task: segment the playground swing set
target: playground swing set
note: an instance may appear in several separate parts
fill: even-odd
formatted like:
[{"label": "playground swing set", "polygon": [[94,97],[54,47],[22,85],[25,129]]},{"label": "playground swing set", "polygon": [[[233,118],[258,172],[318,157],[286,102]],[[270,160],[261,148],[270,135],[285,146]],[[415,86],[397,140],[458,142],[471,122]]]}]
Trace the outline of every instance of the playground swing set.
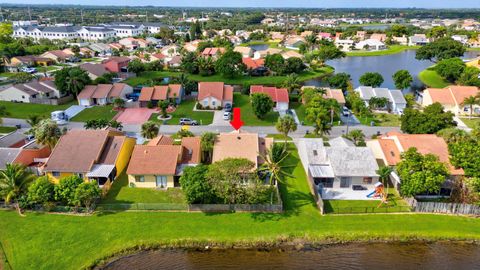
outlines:
[{"label": "playground swing set", "polygon": [[388,203],[387,193],[385,191],[384,186],[381,182],[377,182],[374,186],[375,186],[375,190],[368,194],[367,197],[370,198],[380,198],[381,201],[377,208],[381,207],[383,204],[387,205]]}]

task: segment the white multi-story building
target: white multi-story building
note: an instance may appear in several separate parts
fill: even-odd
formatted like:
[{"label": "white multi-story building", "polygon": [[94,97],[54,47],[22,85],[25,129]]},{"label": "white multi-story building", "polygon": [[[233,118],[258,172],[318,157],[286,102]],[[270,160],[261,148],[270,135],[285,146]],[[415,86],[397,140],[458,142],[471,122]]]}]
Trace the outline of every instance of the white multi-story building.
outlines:
[{"label": "white multi-story building", "polygon": [[77,32],[79,38],[90,41],[95,41],[107,39],[116,37],[116,32],[114,29],[103,27],[83,27]]}]

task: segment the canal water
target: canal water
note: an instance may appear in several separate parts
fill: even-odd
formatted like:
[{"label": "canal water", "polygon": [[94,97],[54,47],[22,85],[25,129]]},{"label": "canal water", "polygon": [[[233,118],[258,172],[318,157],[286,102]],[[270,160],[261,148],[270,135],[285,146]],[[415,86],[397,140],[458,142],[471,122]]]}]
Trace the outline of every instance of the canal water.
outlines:
[{"label": "canal water", "polygon": [[121,258],[107,265],[102,269],[117,270],[137,269],[142,270],[165,269],[294,269],[379,269],[384,270],[391,269],[408,270],[424,269],[443,270],[452,269],[457,270],[466,269],[471,270],[480,269],[480,246],[471,244],[461,243],[441,242],[443,243],[382,243],[360,244],[336,245],[314,250],[294,251],[215,250],[202,252],[196,251],[170,250],[148,251]]},{"label": "canal water", "polygon": [[[432,62],[424,60],[422,61],[415,59],[416,50],[408,50],[397,54],[379,56],[357,57],[347,57],[326,62],[326,64],[334,67],[336,73],[344,72],[350,74],[351,76],[354,87],[360,86],[359,79],[365,72],[378,72],[383,76],[384,80],[382,87],[393,89],[395,89],[395,86],[392,77],[394,73],[401,69],[407,69],[414,78],[414,85],[420,86],[422,84],[418,79],[418,73],[434,64]],[[323,86],[321,80],[317,79],[306,81],[305,85],[318,86]],[[476,57],[480,54],[479,52],[472,52],[470,51],[465,53],[464,58],[470,59]]]}]

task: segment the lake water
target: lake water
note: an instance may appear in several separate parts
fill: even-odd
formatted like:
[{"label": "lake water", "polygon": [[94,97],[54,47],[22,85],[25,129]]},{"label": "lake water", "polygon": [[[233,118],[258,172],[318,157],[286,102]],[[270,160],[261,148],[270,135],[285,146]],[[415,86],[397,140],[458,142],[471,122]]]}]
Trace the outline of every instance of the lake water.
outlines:
[{"label": "lake water", "polygon": [[136,269],[141,270],[166,269],[295,269],[379,269],[383,270],[392,269],[428,269],[441,270],[453,269],[457,270],[466,269],[471,270],[480,269],[480,246],[471,244],[459,243],[445,243],[385,243],[337,245],[316,250],[296,251],[263,251],[241,250],[208,251],[207,252],[172,250],[148,251],[119,259],[109,264],[103,269],[116,270]]},{"label": "lake water", "polygon": [[[415,59],[416,50],[407,50],[397,54],[379,56],[359,57],[347,57],[325,62],[329,65],[335,68],[336,73],[344,72],[351,75],[353,86],[358,88],[360,76],[367,72],[378,72],[383,76],[384,80],[383,86],[394,90],[395,86],[392,77],[394,73],[401,69],[407,69],[414,77],[414,85],[422,85],[417,76],[418,73],[434,64],[429,61],[420,61]],[[320,80],[310,80],[305,83],[306,85],[323,86]],[[466,52],[464,58],[473,58],[479,55],[479,52]]]}]

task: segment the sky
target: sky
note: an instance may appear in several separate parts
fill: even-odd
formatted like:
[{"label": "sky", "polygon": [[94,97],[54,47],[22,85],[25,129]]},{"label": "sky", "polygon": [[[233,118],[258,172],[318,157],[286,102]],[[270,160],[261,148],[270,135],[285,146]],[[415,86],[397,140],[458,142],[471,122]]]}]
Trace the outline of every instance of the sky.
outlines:
[{"label": "sky", "polygon": [[71,4],[94,5],[104,5],[137,6],[149,5],[160,6],[197,7],[293,7],[316,8],[378,8],[382,7],[393,8],[403,8],[407,7],[426,8],[480,8],[480,0],[382,0],[101,0],[103,1],[94,0],[0,0],[0,3],[28,4]]}]

